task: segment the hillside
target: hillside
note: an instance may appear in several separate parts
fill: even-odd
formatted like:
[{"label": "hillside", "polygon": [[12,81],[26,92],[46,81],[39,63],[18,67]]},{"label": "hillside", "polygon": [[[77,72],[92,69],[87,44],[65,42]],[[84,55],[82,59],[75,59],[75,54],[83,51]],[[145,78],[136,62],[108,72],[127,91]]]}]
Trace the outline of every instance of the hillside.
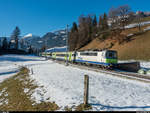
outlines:
[{"label": "hillside", "polygon": [[[133,28],[127,29],[120,34],[123,34],[127,36],[128,35],[136,34],[138,35],[131,36],[131,40],[129,42],[125,42],[122,44],[117,44],[119,43],[113,40],[109,39],[108,39],[104,41],[100,41],[99,37],[98,37],[88,44],[79,50],[96,49],[101,49],[108,48],[113,50],[117,50],[118,52],[118,56],[120,60],[127,60],[131,59],[140,60],[149,60],[150,58],[150,31],[148,30],[140,34],[137,27]],[[142,26],[142,30],[144,31],[144,29],[149,28],[150,24]]]}]

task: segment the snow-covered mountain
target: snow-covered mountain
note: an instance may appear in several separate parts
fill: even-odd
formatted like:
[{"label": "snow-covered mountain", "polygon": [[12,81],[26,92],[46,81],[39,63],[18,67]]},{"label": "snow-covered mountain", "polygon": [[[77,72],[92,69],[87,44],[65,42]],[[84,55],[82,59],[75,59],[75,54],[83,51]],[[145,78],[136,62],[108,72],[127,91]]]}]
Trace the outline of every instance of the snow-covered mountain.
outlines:
[{"label": "snow-covered mountain", "polygon": [[45,44],[47,48],[50,48],[58,46],[58,47],[63,46],[67,45],[66,44],[66,36],[67,38],[66,31],[64,30],[57,30],[59,31],[49,32],[47,33],[43,36],[42,37],[34,35],[30,33],[22,37],[20,41],[22,44],[23,47],[24,45],[24,49],[30,46],[30,45],[34,48],[39,49],[43,47]]},{"label": "snow-covered mountain", "polygon": [[58,30],[60,31],[50,32],[46,34],[42,37],[43,41],[45,41],[45,43],[47,46],[47,48],[57,47],[55,46],[60,47],[67,45],[66,44],[66,36],[67,38],[66,31],[64,30]]},{"label": "snow-covered mountain", "polygon": [[26,35],[23,37],[23,39],[34,36],[30,33]]},{"label": "snow-covered mountain", "polygon": [[21,39],[26,40],[32,40],[37,38],[41,38],[38,36],[34,35],[30,33],[26,35],[21,38]]},{"label": "snow-covered mountain", "polygon": [[20,42],[21,48],[21,49],[26,50],[28,48],[30,47],[28,46],[31,46],[36,49],[38,49],[38,47],[36,41],[37,43],[40,39],[40,36],[38,36],[34,35],[30,33],[26,35],[21,38],[19,42]]}]

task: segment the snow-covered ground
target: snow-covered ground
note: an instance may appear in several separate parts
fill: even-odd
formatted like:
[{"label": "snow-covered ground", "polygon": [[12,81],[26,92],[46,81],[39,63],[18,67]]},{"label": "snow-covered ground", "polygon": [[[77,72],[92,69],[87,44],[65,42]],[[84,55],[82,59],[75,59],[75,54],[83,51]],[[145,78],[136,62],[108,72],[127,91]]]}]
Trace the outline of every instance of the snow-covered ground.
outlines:
[{"label": "snow-covered ground", "polygon": [[[83,96],[84,80],[84,76],[85,74],[89,75],[89,102],[92,106],[93,107],[92,111],[98,111],[102,110],[107,111],[116,111],[121,110],[125,111],[128,110],[149,111],[150,109],[150,85],[136,81],[132,80],[128,80],[97,72],[91,71],[70,66],[66,66],[62,64],[59,64],[49,60],[47,61],[43,58],[32,56],[7,55],[3,56],[0,56],[0,73],[3,72],[7,73],[8,69],[11,71],[16,69],[20,66],[24,65],[28,66],[29,69],[33,69],[33,74],[30,75],[33,80],[34,78],[39,85],[44,85],[45,90],[41,90],[39,87],[32,96],[34,98],[38,101],[36,102],[42,101],[46,101],[47,98],[50,97],[50,101],[53,101],[61,107],[62,111],[65,106],[69,106],[78,105],[82,103],[83,103]],[[142,62],[142,65],[147,67],[148,68],[150,67],[150,63],[144,62]],[[1,76],[7,76],[10,74],[1,74]],[[41,92],[44,92],[42,96],[41,97]]]},{"label": "snow-covered ground", "polygon": [[[5,56],[0,56],[0,82],[1,82],[7,78],[17,73],[19,68],[21,67],[19,66],[24,66],[28,65],[26,66],[35,65],[37,63],[38,63],[38,65],[41,60],[43,61],[44,59],[39,59],[38,57],[32,56],[15,55],[3,55]],[[34,62],[35,61],[37,62]]]},{"label": "snow-covered ground", "polygon": [[[133,23],[135,24],[130,24],[124,27],[127,28],[133,28],[138,26],[140,24],[137,23]],[[150,24],[150,21],[146,21],[148,22],[141,22],[140,25],[143,26],[149,24]]]}]

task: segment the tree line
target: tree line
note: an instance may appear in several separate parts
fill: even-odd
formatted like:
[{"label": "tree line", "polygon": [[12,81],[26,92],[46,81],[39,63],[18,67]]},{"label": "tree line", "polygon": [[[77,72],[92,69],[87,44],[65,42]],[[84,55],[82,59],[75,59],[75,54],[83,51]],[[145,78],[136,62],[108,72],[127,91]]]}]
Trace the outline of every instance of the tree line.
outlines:
[{"label": "tree line", "polygon": [[[18,47],[18,42],[19,38],[18,40],[20,34],[20,30],[19,27],[16,27],[11,36],[11,38],[9,42],[6,37],[3,37],[3,40],[0,41],[2,41],[0,45],[0,49],[7,50],[8,49],[12,49],[10,48],[16,49],[17,51]],[[13,46],[14,47],[12,47],[12,46]]]},{"label": "tree line", "polygon": [[[19,28],[20,27],[16,26],[10,37],[10,40],[7,39],[7,37],[1,37],[0,40],[0,54],[13,53],[13,54],[16,53],[25,54],[23,53],[28,54],[38,53],[37,52],[37,50],[34,50],[31,45],[28,47],[28,52],[24,50],[22,50],[20,49],[23,45],[24,46],[22,41],[19,42],[20,33],[21,33]],[[19,48],[19,44],[21,46],[20,48]]]},{"label": "tree line", "polygon": [[[115,40],[119,42],[120,45],[125,39],[126,41],[126,37],[121,34],[122,31],[125,30],[125,26],[132,22],[132,21],[137,19],[138,20],[143,16],[141,15],[135,15],[135,14],[128,5],[123,5],[115,8],[113,7],[109,10],[108,14],[105,13],[99,16],[99,19],[97,19],[96,15],[90,15],[84,16],[86,15],[81,15],[78,19],[78,24],[75,22],[73,22],[71,30],[69,33],[69,49],[70,51],[77,50],[83,47],[97,37],[99,37],[102,41],[107,39],[110,38]],[[140,28],[140,23],[139,25],[139,30]],[[140,22],[139,20],[138,22]]]}]

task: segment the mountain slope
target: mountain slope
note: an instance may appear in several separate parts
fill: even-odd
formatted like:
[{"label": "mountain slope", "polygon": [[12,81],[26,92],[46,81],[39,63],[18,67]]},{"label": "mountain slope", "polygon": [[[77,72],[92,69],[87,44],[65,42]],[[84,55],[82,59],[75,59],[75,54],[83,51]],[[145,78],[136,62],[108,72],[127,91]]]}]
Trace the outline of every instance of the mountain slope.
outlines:
[{"label": "mountain slope", "polygon": [[[127,60],[131,59],[140,60],[150,60],[150,31],[149,32],[150,25],[146,25],[142,27],[142,30],[147,29],[147,32],[145,32],[142,34],[136,35],[132,37],[131,41],[123,43],[124,44],[119,44],[115,41],[110,39],[108,39],[104,41],[100,41],[98,37],[88,44],[82,48],[81,49],[81,50],[96,49],[102,49],[107,48],[118,51],[118,56],[120,60]],[[136,33],[138,32],[138,28],[130,28],[132,29],[127,29],[123,32],[121,33],[126,35],[131,35]]]},{"label": "mountain slope", "polygon": [[122,45],[117,45],[119,44],[114,45],[111,49],[116,50],[118,51],[119,59],[124,60],[132,59],[143,60],[150,60],[150,31],[147,32],[139,36],[134,37],[134,40],[131,41]]},{"label": "mountain slope", "polygon": [[56,46],[61,47],[66,45],[66,35],[67,37],[65,30],[60,30],[53,32],[49,32],[45,34],[45,35],[41,37],[30,34],[32,33],[25,35],[25,36],[21,38],[21,40],[23,44],[22,47],[23,45],[25,50],[27,48],[31,45],[33,48],[40,49],[44,46],[46,45],[47,48],[58,47]]}]

